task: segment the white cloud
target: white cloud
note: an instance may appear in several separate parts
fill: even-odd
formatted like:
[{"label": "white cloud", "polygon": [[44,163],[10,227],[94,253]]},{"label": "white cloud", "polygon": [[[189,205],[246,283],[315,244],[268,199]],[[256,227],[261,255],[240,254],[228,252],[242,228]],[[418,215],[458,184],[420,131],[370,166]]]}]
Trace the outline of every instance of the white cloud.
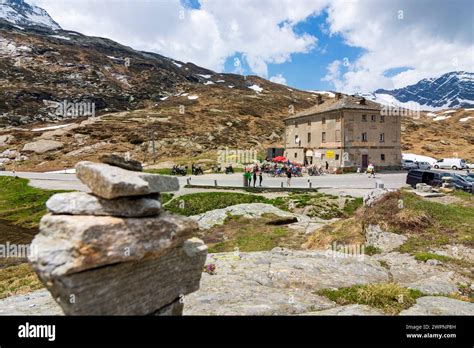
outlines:
[{"label": "white cloud", "polygon": [[285,85],[287,84],[286,79],[282,74],[277,74],[277,75],[270,77],[270,81],[276,83],[280,84]]},{"label": "white cloud", "polygon": [[[336,88],[344,92],[371,91],[378,88],[398,88],[418,82],[422,78],[435,77],[447,72],[458,70],[474,71],[474,52],[472,35],[473,1],[461,0],[446,1],[442,0],[426,0],[412,1],[408,0],[390,1],[356,0],[354,1],[332,1],[328,11],[328,28],[331,34],[340,34],[347,44],[364,49],[362,55],[348,66],[344,67],[336,60],[328,66],[328,73],[324,79],[332,82]],[[390,77],[385,76],[386,70],[404,67],[411,68]]]},{"label": "white cloud", "polygon": [[[226,59],[239,53],[254,73],[266,77],[268,73],[267,65],[272,62],[277,64],[290,61],[292,54],[308,52],[317,46],[317,37],[305,33],[297,34],[294,29],[295,25],[312,15],[320,13],[325,6],[326,0],[299,1],[285,0],[242,0],[236,1],[200,0],[201,9],[186,8],[177,0],[164,1],[58,0],[33,0],[33,2],[46,9],[50,14],[64,29],[74,30],[90,35],[107,37],[126,45],[139,49],[156,52],[169,57],[183,61],[188,61],[218,71],[223,71]],[[242,72],[242,67],[235,68]]]}]

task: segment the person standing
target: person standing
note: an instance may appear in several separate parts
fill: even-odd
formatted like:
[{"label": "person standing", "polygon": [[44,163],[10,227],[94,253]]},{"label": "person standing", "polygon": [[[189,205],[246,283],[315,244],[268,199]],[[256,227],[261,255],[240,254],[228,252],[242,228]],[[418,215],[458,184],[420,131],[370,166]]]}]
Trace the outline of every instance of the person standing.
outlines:
[{"label": "person standing", "polygon": [[259,185],[260,187],[262,186],[263,174],[261,169],[259,172]]},{"label": "person standing", "polygon": [[291,179],[292,175],[291,168],[287,168],[286,172],[287,178],[287,186],[290,187],[291,187]]},{"label": "person standing", "polygon": [[257,168],[255,168],[253,172],[253,185],[254,189],[256,187],[257,175]]},{"label": "person standing", "polygon": [[325,166],[327,174],[328,172],[329,164],[326,160],[325,162]]}]

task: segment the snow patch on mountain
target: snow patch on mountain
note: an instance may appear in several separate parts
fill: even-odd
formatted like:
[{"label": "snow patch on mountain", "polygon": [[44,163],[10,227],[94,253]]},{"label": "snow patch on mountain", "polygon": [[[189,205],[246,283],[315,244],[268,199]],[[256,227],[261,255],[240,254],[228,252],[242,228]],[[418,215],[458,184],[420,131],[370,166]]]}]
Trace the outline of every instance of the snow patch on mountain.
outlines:
[{"label": "snow patch on mountain", "polygon": [[54,30],[62,29],[50,16],[45,10],[35,5],[31,5],[23,0],[2,0],[0,3],[0,19],[3,19],[15,25],[30,26],[39,26],[48,28]]},{"label": "snow patch on mountain", "polygon": [[435,110],[464,108],[474,106],[474,73],[459,71],[455,71],[443,75],[437,78],[424,79],[413,85],[407,86],[403,88],[392,90],[379,89],[372,94],[384,104],[391,99],[401,104],[410,102],[417,103],[421,109],[431,111]]}]

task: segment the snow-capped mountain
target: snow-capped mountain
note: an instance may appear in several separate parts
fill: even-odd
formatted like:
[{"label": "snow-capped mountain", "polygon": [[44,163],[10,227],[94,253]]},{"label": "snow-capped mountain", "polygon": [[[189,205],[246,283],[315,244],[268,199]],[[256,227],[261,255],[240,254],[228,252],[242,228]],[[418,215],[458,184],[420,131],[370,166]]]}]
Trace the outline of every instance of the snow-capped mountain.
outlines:
[{"label": "snow-capped mountain", "polygon": [[422,110],[436,110],[452,108],[470,108],[474,107],[474,73],[459,71],[447,73],[437,78],[424,79],[413,85],[398,89],[392,90],[379,89],[372,93],[363,95],[370,99],[382,104],[391,105],[397,105],[406,107],[413,106],[418,104]]},{"label": "snow-capped mountain", "polygon": [[45,10],[37,6],[29,4],[23,0],[0,0],[0,18],[19,26],[37,26],[46,27],[55,30],[62,29],[50,16]]}]

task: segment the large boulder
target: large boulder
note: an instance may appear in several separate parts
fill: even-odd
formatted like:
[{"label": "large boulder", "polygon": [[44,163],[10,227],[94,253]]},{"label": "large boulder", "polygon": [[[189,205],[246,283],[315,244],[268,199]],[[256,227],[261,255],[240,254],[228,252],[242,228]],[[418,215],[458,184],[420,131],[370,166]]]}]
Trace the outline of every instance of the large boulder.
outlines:
[{"label": "large boulder", "polygon": [[367,245],[376,247],[380,249],[384,252],[389,252],[401,246],[407,239],[407,237],[399,234],[383,231],[379,225],[369,224],[365,229],[365,234]]},{"label": "large boulder", "polygon": [[177,178],[173,177],[130,171],[117,167],[106,164],[85,161],[79,162],[76,166],[76,174],[79,179],[90,188],[95,195],[108,199],[112,199],[120,197],[147,195],[155,193],[164,192],[175,191],[179,190],[179,182]]},{"label": "large boulder", "polygon": [[64,146],[62,142],[42,139],[37,141],[25,144],[22,150],[22,151],[27,152],[33,152],[38,154],[42,154],[51,151],[59,150],[60,149]]},{"label": "large boulder", "polygon": [[128,217],[144,217],[155,216],[159,214],[161,209],[161,204],[159,200],[151,197],[130,197],[118,198],[111,200],[104,199],[84,192],[71,192],[69,193],[62,193],[53,195],[46,203],[48,210],[54,214],[84,215],[105,216]]}]

